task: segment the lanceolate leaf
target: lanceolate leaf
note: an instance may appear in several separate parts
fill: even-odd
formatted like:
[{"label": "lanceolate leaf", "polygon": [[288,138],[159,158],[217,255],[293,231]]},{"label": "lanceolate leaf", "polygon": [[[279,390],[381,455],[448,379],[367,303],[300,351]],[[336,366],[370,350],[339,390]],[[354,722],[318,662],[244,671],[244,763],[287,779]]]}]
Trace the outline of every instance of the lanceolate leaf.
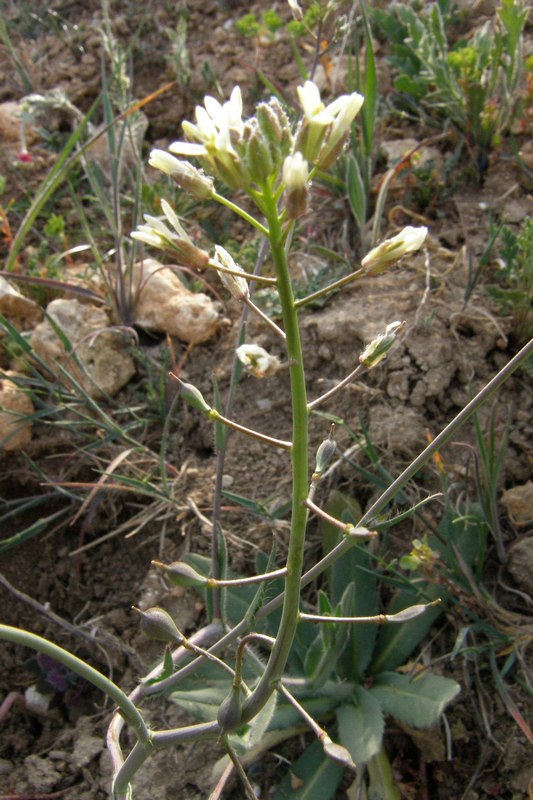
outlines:
[{"label": "lanceolate leaf", "polygon": [[430,672],[424,672],[419,678],[397,673],[387,672],[378,676],[375,684],[369,691],[385,712],[390,714],[400,722],[416,728],[428,728],[436,725],[447,704],[460,692],[460,685],[451,679],[438,676]]},{"label": "lanceolate leaf", "polygon": [[353,703],[343,705],[337,711],[337,717],[340,741],[349,751],[355,763],[358,764],[366,762],[381,750],[384,725],[382,709],[378,699],[367,690],[362,687],[356,687],[354,694]]}]

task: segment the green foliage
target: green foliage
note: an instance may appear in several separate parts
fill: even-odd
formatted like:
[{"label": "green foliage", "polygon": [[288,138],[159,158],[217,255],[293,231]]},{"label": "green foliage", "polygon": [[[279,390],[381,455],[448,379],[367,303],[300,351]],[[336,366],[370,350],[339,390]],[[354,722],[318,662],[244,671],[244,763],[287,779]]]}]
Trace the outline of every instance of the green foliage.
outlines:
[{"label": "green foliage", "polygon": [[410,110],[443,123],[448,120],[472,142],[486,149],[497,143],[499,137],[507,132],[522,108],[521,87],[524,72],[523,33],[528,11],[524,4],[518,0],[502,0],[495,22],[486,24],[467,41],[461,40],[452,46],[448,30],[454,18],[448,4],[426,3],[420,11],[405,3],[397,4],[391,11],[373,10],[373,17],[378,28],[392,46],[392,61],[399,73],[394,86]]},{"label": "green foliage", "polygon": [[513,324],[513,333],[519,346],[525,344],[531,337],[533,329],[533,218],[529,217],[523,221],[517,234],[505,225],[501,230],[500,259],[499,266],[495,274],[498,283],[490,284],[484,288],[496,303],[500,314],[511,316]]}]

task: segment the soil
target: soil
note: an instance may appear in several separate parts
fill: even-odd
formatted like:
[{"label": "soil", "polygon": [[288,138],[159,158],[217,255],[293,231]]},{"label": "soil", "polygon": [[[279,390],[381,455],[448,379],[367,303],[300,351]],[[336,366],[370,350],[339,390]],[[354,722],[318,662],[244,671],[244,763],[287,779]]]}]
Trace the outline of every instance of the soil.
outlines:
[{"label": "soil", "polygon": [[[345,421],[335,432],[340,451],[354,445],[348,428],[360,436],[365,428],[387,471],[396,476],[518,350],[511,318],[499,316],[484,290],[485,275],[465,302],[470,260],[479,260],[489,239],[489,210],[515,229],[532,210],[531,192],[505,140],[492,154],[482,182],[468,152],[459,165],[453,187],[425,207],[415,206],[412,173],[396,178],[389,196],[385,226],[393,230],[413,222],[430,226],[427,248],[399,270],[361,281],[301,314],[309,397],[323,393],[351,371],[362,348],[392,320],[407,320],[400,342],[383,363],[337,395],[324,409]],[[180,407],[170,425],[167,443],[168,477],[173,487],[175,505],[165,509],[132,492],[100,492],[81,512],[51,489],[52,484],[88,483],[125,448],[118,444],[101,449],[96,459],[80,449],[80,441],[69,431],[37,423],[26,451],[0,455],[0,495],[7,500],[49,493],[50,503],[5,521],[2,540],[67,506],[70,510],[52,529],[0,555],[0,616],[2,623],[22,627],[49,638],[87,660],[129,691],[162,654],[160,646],[148,644],[130,607],[164,606],[188,636],[207,620],[201,597],[189,590],[169,590],[150,563],[155,557],[168,563],[191,551],[209,554],[211,535],[202,515],[210,516],[215,484],[215,451],[212,427],[195,412]],[[446,760],[443,733],[418,734],[389,725],[386,742],[397,781],[406,800],[522,800],[533,797],[531,743],[516,721],[528,714],[528,692],[516,666],[507,675],[508,708],[494,687],[487,658],[449,658],[463,621],[451,612],[434,633],[428,659],[462,684],[461,696],[446,713],[453,761]],[[3,643],[0,648],[0,698],[10,698],[0,713],[0,797],[102,799],[108,797],[111,771],[104,739],[112,710],[92,688],[27,650]],[[187,45],[192,66],[187,86],[176,84],[143,108],[148,118],[147,145],[167,146],[206,92],[227,94],[238,83],[250,108],[261,93],[259,69],[291,98],[301,78],[288,41],[252,44],[235,30],[235,19],[263,5],[187,0]],[[6,18],[14,46],[38,93],[60,88],[79,109],[86,112],[101,91],[101,4],[95,0],[47,3],[47,11],[26,1],[6,7]],[[217,340],[191,349],[142,334],[137,352],[138,376],[115,399],[115,408],[134,408],[153,386],[172,359],[182,364],[181,376],[210,397],[213,372],[223,393],[228,388],[240,309],[225,297]],[[165,30],[176,26],[179,8],[161,1],[154,9],[127,0],[112,3],[112,28],[123,44],[140,32],[130,52],[134,97],[146,97],[173,78],[169,65],[170,45]],[[478,414],[484,430],[494,415],[498,441],[509,434],[497,492],[527,483],[531,476],[532,385],[524,371],[518,371]],[[157,753],[137,775],[135,800],[201,800],[213,787],[213,766],[223,753],[215,742]],[[231,491],[264,504],[273,516],[291,497],[286,454],[230,437],[224,483]],[[358,245],[345,202],[317,188],[291,255],[293,270],[309,283],[327,263],[311,249],[313,242],[353,253]],[[237,421],[280,438],[289,438],[288,375],[283,371],[259,384],[249,376],[241,381],[234,412]],[[287,525],[253,517],[228,500],[222,515],[233,570],[251,573],[257,549],[269,552],[274,532],[282,556],[287,544]],[[531,599],[513,580],[491,544],[483,584],[500,613],[497,626],[513,625],[525,662],[532,636]],[[3,207],[16,209],[46,175],[56,156],[39,140],[31,149],[34,161],[23,173],[12,152],[0,153],[0,172],[8,181]],[[447,484],[455,498],[475,494],[474,462],[475,430],[470,422],[441,453]],[[249,771],[261,797],[273,797],[285,762],[301,753],[301,741],[282,745]],[[341,460],[321,491],[320,502],[333,487],[354,496],[364,509],[375,496],[375,488]],[[0,50],[0,101],[19,99],[24,93],[6,49]],[[177,727],[191,719],[175,705],[150,705],[148,712],[155,728]],[[412,537],[424,534],[412,521],[395,529],[388,546],[393,557],[409,552]],[[157,463],[164,415],[154,411],[143,431]],[[527,529],[516,529],[502,510],[500,516],[506,554],[527,536]],[[429,131],[390,119],[383,138],[425,137]],[[312,418],[310,459],[328,432],[328,422],[318,415]],[[254,322],[250,338],[282,356],[273,334]],[[441,488],[437,464],[424,469],[419,486],[434,492]],[[305,560],[311,566],[320,548],[320,529],[311,523]],[[478,4],[467,20],[472,29],[484,22],[487,4]],[[384,45],[378,53],[382,86],[391,85]],[[353,775],[348,772],[337,799],[354,798]],[[426,512],[437,525],[443,508],[438,502]],[[243,792],[230,780],[225,796],[237,799]],[[369,467],[361,447],[350,456],[361,466]],[[449,138],[436,144],[444,157],[454,147]],[[241,244],[245,229],[235,224],[229,235]],[[19,702],[29,687],[38,687],[33,702]],[[286,3],[272,2],[281,17],[289,19]],[[60,137],[68,126],[59,114],[55,134]],[[163,399],[168,410],[174,389],[170,384]],[[229,226],[229,217],[214,217],[215,226]],[[509,652],[496,653],[501,670]],[[379,161],[376,186],[387,168]]]}]

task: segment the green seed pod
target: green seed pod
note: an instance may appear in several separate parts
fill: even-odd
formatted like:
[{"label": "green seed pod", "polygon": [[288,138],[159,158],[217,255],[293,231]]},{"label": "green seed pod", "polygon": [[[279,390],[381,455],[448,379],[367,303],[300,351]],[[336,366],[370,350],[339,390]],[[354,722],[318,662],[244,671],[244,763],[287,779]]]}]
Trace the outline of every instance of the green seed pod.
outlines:
[{"label": "green seed pod", "polygon": [[217,721],[220,727],[222,734],[232,731],[239,726],[241,719],[242,704],[241,699],[241,690],[239,686],[232,685],[230,693],[226,699],[222,703],[218,711],[217,717]]},{"label": "green seed pod", "polygon": [[327,439],[322,442],[317,451],[315,470],[313,477],[319,477],[323,473],[333,457],[336,450],[336,442],[332,437],[331,432]]},{"label": "green seed pod", "polygon": [[327,737],[323,742],[323,748],[326,755],[334,761],[348,767],[353,768],[356,766],[353,761],[352,757],[348,750],[342,745],[334,743]]},{"label": "green seed pod", "polygon": [[170,615],[162,609],[157,607],[150,608],[144,611],[135,607],[132,609],[141,615],[141,629],[145,635],[152,639],[159,641],[177,643],[183,641],[183,636],[178,629]]},{"label": "green seed pod", "polygon": [[184,383],[183,381],[179,380],[182,397],[188,405],[201,411],[204,413],[209,413],[212,408],[208,405],[200,391],[192,384]]},{"label": "green seed pod", "polygon": [[176,561],[169,565],[165,565],[160,562],[152,561],[152,565],[159,569],[163,570],[168,579],[175,585],[183,587],[189,587],[200,588],[205,587],[207,583],[207,579],[195,570],[185,562]]}]

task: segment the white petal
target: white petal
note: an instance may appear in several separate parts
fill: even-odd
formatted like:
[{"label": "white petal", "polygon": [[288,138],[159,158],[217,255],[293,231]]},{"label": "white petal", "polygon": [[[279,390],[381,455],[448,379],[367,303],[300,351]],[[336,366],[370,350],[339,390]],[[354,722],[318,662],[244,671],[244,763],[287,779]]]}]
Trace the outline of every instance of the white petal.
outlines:
[{"label": "white petal", "polygon": [[190,238],[186,232],[183,228],[180,222],[178,217],[170,205],[165,199],[161,199],[161,206],[165,216],[179,236],[185,240],[192,244]]},{"label": "white petal", "polygon": [[204,145],[190,142],[182,142],[178,141],[173,143],[169,147],[170,151],[179,155],[190,156],[203,156],[208,155]]}]

